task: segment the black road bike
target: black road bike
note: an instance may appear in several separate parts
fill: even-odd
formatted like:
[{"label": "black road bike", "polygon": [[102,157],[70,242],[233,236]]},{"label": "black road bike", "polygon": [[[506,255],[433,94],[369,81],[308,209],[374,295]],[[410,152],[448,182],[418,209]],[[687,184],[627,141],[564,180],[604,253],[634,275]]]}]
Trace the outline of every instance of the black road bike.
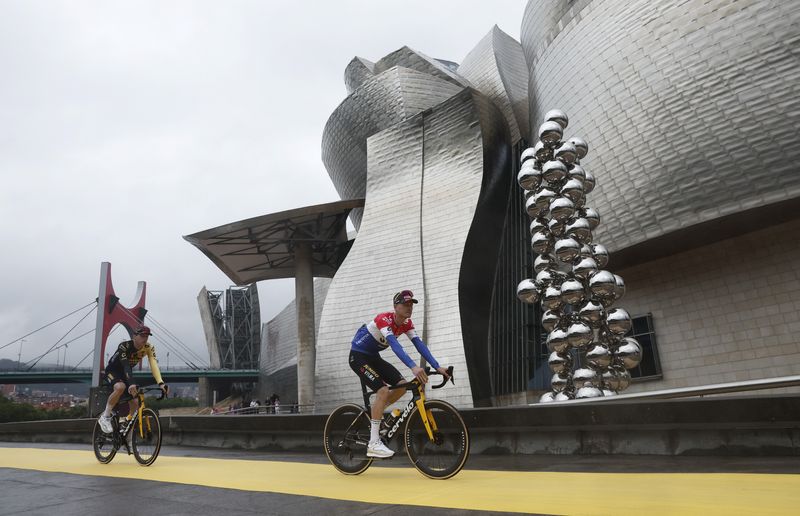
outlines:
[{"label": "black road bike", "polygon": [[[128,412],[123,410],[127,403],[133,399],[127,392],[122,396],[113,410],[111,420],[113,431],[109,434],[103,432],[98,421],[95,422],[92,439],[94,452],[98,461],[104,464],[110,463],[119,449],[124,447],[128,454],[133,454],[137,462],[145,467],[154,463],[160,451],[162,439],[162,434],[158,416],[152,409],[146,408],[144,393],[157,390],[161,391],[160,387],[148,387],[137,390],[138,409],[130,420],[126,416]],[[163,399],[164,391],[158,399]]]},{"label": "black road bike", "polygon": [[[432,479],[447,479],[457,474],[465,465],[469,452],[470,440],[468,430],[457,409],[446,401],[426,399],[424,388],[415,377],[412,381],[389,388],[412,390],[413,396],[403,411],[395,417],[392,413],[385,414],[381,426],[382,439],[388,447],[395,435],[402,434],[404,447],[411,462],[420,473]],[[327,419],[324,431],[324,446],[327,457],[336,469],[345,474],[357,475],[366,471],[375,459],[366,456],[367,447],[370,437],[370,406],[369,399],[375,392],[368,392],[366,385],[362,382],[364,405],[346,404],[335,409]],[[431,388],[436,389],[443,387],[448,381],[446,376],[441,383]],[[449,380],[453,381],[453,366],[448,369]],[[425,373],[432,375],[442,375],[428,368]]]}]

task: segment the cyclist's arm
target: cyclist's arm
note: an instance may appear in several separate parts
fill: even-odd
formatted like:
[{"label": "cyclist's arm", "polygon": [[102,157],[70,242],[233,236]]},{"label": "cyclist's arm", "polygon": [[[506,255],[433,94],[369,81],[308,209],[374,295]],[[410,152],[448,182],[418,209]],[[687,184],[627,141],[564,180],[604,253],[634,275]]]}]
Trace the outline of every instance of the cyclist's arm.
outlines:
[{"label": "cyclist's arm", "polygon": [[426,344],[422,340],[416,333],[413,329],[406,334],[410,339],[414,345],[417,350],[433,368],[438,370],[440,366],[438,362],[431,354]]},{"label": "cyclist's arm", "polygon": [[403,349],[396,337],[388,327],[386,327],[381,329],[381,331],[394,352],[406,366],[412,369],[418,366]]},{"label": "cyclist's arm", "polygon": [[160,385],[164,384],[156,358],[153,346],[148,346],[147,350],[147,354],[148,360],[152,374],[157,383]]}]

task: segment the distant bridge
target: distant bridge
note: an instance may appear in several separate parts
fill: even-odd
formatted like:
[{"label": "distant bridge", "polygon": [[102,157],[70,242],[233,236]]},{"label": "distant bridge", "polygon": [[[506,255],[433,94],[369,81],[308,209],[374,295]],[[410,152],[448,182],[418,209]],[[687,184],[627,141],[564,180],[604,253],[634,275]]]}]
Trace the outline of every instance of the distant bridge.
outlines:
[{"label": "distant bridge", "polygon": [[[42,370],[20,371],[0,371],[0,384],[41,384],[64,383],[80,383],[91,384],[92,372],[90,368],[74,370]],[[257,382],[259,370],[255,369],[225,370],[205,369],[168,369],[160,371],[163,379],[166,383],[188,382],[197,382],[200,378],[223,379],[233,382]],[[154,381],[149,370],[143,370],[134,372],[134,378],[141,381],[141,384],[149,384]]]}]

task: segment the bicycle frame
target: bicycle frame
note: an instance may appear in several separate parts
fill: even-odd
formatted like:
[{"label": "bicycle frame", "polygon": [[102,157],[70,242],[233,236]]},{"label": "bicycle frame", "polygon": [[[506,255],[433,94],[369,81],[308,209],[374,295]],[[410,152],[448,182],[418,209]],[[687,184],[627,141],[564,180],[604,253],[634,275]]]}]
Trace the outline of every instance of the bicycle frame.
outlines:
[{"label": "bicycle frame", "polygon": [[[406,419],[411,413],[415,407],[418,408],[420,415],[427,432],[429,440],[434,441],[434,434],[438,429],[434,418],[431,412],[425,409],[425,398],[424,385],[423,387],[416,378],[409,382],[388,388],[391,390],[401,389],[412,390],[412,398],[387,432],[386,438],[387,443],[391,441]],[[368,392],[362,380],[362,388],[367,414],[371,411],[369,399],[376,391]],[[442,387],[448,380],[453,381],[453,366],[448,369],[449,378],[446,378],[441,384],[431,387],[435,389]],[[432,371],[427,369],[425,374],[436,374]]]},{"label": "bicycle frame", "polygon": [[[137,390],[136,398],[138,402],[138,406],[136,414],[130,421],[126,419],[125,430],[118,429],[120,437],[122,437],[127,449],[127,443],[126,439],[128,434],[134,426],[138,427],[140,437],[144,437],[143,412],[146,407],[146,405],[144,393],[157,389],[149,387]],[[131,397],[127,399],[120,399],[117,404],[117,407],[123,403],[132,401],[135,398]],[[150,421],[148,420],[146,429],[148,432],[152,430],[150,426]],[[129,422],[135,420],[135,424],[130,424]]]}]

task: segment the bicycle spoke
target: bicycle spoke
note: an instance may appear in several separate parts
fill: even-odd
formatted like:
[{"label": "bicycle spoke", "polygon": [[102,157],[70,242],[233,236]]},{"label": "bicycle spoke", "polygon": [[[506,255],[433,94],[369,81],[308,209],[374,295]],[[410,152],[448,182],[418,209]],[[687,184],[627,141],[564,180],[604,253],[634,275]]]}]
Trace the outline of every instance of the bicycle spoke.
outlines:
[{"label": "bicycle spoke", "polygon": [[324,434],[324,445],[326,454],[333,465],[341,472],[347,474],[359,474],[366,470],[373,460],[366,457],[366,449],[369,438],[369,418],[360,406],[354,405],[344,405],[333,411],[326,422]]},{"label": "bicycle spoke", "polygon": [[452,477],[462,469],[466,461],[469,450],[469,435],[463,420],[455,408],[445,402],[438,400],[428,400],[425,404],[426,409],[435,422],[435,428],[432,440],[429,436],[423,421],[422,416],[418,410],[410,415],[405,436],[407,453],[415,467],[423,474],[431,478],[443,479]]}]

